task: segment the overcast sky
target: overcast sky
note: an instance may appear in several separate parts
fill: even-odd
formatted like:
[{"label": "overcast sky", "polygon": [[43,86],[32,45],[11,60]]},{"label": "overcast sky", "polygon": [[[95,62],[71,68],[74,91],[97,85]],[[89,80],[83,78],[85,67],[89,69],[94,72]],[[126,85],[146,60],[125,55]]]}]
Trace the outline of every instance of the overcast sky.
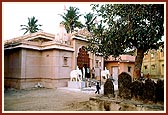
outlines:
[{"label": "overcast sky", "polygon": [[65,8],[68,9],[70,5],[71,6],[79,8],[80,13],[83,14],[90,12],[91,12],[91,10],[90,3],[80,3],[74,2],[76,3],[68,2],[70,3],[64,2],[50,2],[46,3],[40,2],[37,3],[33,2],[34,3],[28,2],[30,3],[22,2],[17,2],[13,3],[9,2],[3,2],[2,5],[2,35],[3,39],[11,39],[17,37],[22,36],[25,31],[23,30],[19,30],[21,29],[20,25],[23,24],[27,25],[28,20],[28,16],[29,17],[35,16],[38,20],[38,24],[42,24],[43,26],[40,28],[45,32],[46,32],[54,34],[56,33],[56,30],[59,25],[59,23],[63,20],[62,17],[57,14],[62,14],[66,11],[64,10]]},{"label": "overcast sky", "polygon": [[[7,39],[11,39],[17,37],[22,36],[25,31],[23,30],[19,30],[21,29],[20,25],[27,25],[28,20],[28,16],[29,17],[35,16],[38,20],[38,24],[42,24],[43,25],[41,28],[43,31],[48,33],[55,34],[60,22],[63,21],[62,17],[59,15],[57,14],[62,14],[67,11],[64,9],[66,8],[67,9],[71,6],[79,8],[80,13],[83,14],[87,13],[92,12],[90,4],[92,3],[90,2],[3,2],[2,5],[2,39],[6,40]],[[84,19],[82,15],[80,21],[84,21]]]}]

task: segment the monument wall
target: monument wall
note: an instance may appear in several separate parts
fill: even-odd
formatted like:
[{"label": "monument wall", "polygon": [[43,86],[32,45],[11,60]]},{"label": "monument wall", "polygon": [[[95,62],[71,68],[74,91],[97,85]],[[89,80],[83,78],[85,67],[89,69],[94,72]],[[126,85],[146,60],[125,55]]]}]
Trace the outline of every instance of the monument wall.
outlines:
[{"label": "monument wall", "polygon": [[8,50],[5,52],[4,53],[4,83],[5,87],[14,87],[19,88],[20,86],[20,84],[18,80],[21,78],[21,49],[11,49],[13,50]]}]

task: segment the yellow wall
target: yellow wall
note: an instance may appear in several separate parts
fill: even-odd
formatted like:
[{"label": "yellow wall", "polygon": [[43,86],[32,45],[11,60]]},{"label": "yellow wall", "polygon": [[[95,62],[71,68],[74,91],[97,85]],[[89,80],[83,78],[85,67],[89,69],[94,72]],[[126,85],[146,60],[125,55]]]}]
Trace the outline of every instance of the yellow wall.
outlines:
[{"label": "yellow wall", "polygon": [[155,51],[157,50],[149,50],[149,51],[146,55],[145,53],[142,66],[142,70],[141,71],[145,74],[149,73],[149,75],[153,78],[161,78],[159,77],[163,78],[164,76],[164,65],[165,67],[164,62],[164,52],[162,52],[159,50]]}]

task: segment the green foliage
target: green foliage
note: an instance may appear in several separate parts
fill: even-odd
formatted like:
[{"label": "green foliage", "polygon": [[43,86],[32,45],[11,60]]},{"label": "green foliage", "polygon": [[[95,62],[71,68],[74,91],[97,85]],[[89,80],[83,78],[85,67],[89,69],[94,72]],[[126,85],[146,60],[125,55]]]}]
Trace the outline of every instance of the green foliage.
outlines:
[{"label": "green foliage", "polygon": [[71,33],[74,29],[75,27],[82,28],[83,26],[83,24],[79,21],[78,21],[80,16],[82,15],[78,13],[80,12],[78,12],[79,9],[75,7],[68,7],[70,8],[66,10],[67,12],[62,15],[60,13],[60,16],[65,20],[61,22],[65,25],[65,27],[68,33],[70,32]]},{"label": "green foliage", "polygon": [[[161,38],[164,34],[164,5],[162,4],[111,4],[107,4],[103,5],[93,4],[92,7],[93,10],[96,11],[97,15],[101,17],[102,19],[101,23],[94,27],[92,31],[92,36],[89,41],[91,42],[87,48],[89,50],[95,51],[101,53],[106,57],[110,56],[108,55],[112,55],[115,57],[121,54],[122,54],[126,53],[127,49],[140,49],[144,51],[145,52],[149,50],[150,49],[156,49],[160,46]],[[95,45],[97,50],[94,49]]]},{"label": "green foliage", "polygon": [[94,22],[96,18],[97,17],[93,15],[95,14],[88,12],[90,13],[85,14],[84,16],[85,20],[85,24],[87,28],[88,31],[91,32],[91,27],[92,29],[95,23]]},{"label": "green foliage", "polygon": [[26,25],[19,25],[22,27],[21,30],[26,30],[24,34],[29,33],[34,33],[40,30],[42,30],[38,28],[42,26],[41,24],[37,24],[38,21],[34,16],[30,18],[28,16],[28,24]]}]

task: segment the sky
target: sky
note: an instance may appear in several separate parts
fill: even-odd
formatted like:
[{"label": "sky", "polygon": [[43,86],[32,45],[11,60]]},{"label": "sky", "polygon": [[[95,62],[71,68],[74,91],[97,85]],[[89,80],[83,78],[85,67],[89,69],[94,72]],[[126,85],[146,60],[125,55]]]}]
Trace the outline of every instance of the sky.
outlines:
[{"label": "sky", "polygon": [[[40,27],[43,31],[48,33],[55,34],[60,22],[63,21],[62,17],[59,15],[57,14],[62,14],[66,12],[65,8],[66,9],[67,9],[71,6],[79,8],[79,12],[82,14],[92,12],[90,4],[92,3],[90,2],[2,2],[2,37],[4,40],[11,39],[17,37],[22,36],[25,31],[23,30],[19,30],[21,29],[20,25],[27,25],[28,19],[28,17],[36,16],[34,17],[39,20],[37,24],[41,24],[44,26]],[[80,21],[84,22],[84,20],[83,16],[81,16]]]},{"label": "sky", "polygon": [[[67,3],[67,2],[43,2],[37,2],[39,3],[31,2],[3,2],[2,5],[2,37],[4,40],[11,39],[17,37],[22,36],[25,31],[23,30],[19,30],[21,29],[20,25],[27,25],[28,19],[28,17],[36,16],[34,17],[39,20],[37,24],[41,24],[43,25],[41,28],[43,31],[48,33],[55,34],[60,22],[63,21],[62,17],[59,15],[57,14],[62,14],[66,12],[65,8],[66,9],[67,9],[71,6],[79,8],[79,12],[82,14],[92,12],[90,5],[92,3],[82,3],[74,2],[76,3],[71,2]],[[83,15],[81,18],[81,21],[84,21]]]}]

